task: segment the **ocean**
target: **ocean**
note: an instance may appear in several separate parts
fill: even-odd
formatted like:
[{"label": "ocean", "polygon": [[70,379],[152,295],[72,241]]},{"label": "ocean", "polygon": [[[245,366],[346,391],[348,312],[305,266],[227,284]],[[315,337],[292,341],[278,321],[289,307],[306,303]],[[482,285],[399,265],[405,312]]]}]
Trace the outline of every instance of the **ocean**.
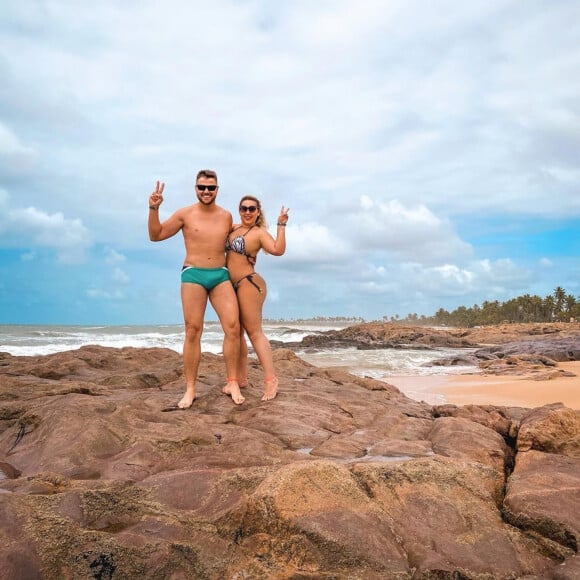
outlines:
[{"label": "ocean", "polygon": [[[164,347],[182,353],[183,325],[128,326],[66,326],[0,325],[0,350],[16,356],[44,355],[78,348],[84,345],[96,344],[109,347]],[[339,367],[354,374],[388,381],[389,377],[402,375],[409,376],[442,375],[473,372],[473,367],[456,366],[452,367],[426,366],[433,360],[466,352],[466,349],[441,348],[436,350],[404,349],[358,350],[354,348],[319,350],[312,352],[297,350],[296,354],[311,364],[321,367]],[[263,327],[268,339],[284,342],[299,342],[304,336],[345,328],[349,322],[314,321],[266,321]],[[219,322],[205,322],[202,340],[202,351],[221,355],[223,335]]]}]

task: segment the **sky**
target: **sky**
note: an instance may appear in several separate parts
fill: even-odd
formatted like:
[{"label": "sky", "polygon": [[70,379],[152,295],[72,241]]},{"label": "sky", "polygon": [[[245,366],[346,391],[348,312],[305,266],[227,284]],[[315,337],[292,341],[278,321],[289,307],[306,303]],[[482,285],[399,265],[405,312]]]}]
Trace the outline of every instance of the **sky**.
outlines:
[{"label": "sky", "polygon": [[[199,168],[217,170],[220,186],[217,202],[237,216],[238,200],[247,193],[259,197],[273,234],[281,205],[291,208],[284,256],[259,255],[257,269],[269,283],[264,317],[289,319],[342,316],[377,320],[510,299],[527,293],[547,296],[559,285],[577,298],[580,294],[580,6],[579,0],[291,0],[279,3],[266,0],[103,0],[93,3],[70,0],[6,0],[0,3],[0,324],[174,324],[182,321],[179,287],[184,250],[181,234],[158,244],[148,241],[148,198],[158,179],[166,183],[161,218],[197,201],[193,185]],[[209,305],[206,318],[217,319]]]}]

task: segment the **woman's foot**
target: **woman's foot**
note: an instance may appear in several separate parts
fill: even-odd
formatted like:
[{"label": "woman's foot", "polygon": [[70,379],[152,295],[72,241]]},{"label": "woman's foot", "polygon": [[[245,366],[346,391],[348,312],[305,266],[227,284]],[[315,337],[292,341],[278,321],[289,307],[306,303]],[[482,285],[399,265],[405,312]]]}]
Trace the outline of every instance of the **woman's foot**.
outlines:
[{"label": "woman's foot", "polygon": [[228,380],[227,384],[222,388],[222,392],[230,396],[236,405],[240,405],[245,401],[245,397],[241,394],[239,385],[236,380]]},{"label": "woman's foot", "polygon": [[277,394],[278,380],[276,376],[272,376],[272,377],[265,379],[265,389],[264,394],[261,399],[263,401],[267,401],[271,400],[275,398]]},{"label": "woman's foot", "polygon": [[247,388],[249,383],[247,378],[243,378],[238,380],[238,385],[240,389]]},{"label": "woman's foot", "polygon": [[196,398],[195,388],[187,387],[185,394],[179,402],[177,406],[181,409],[187,409],[191,407]]}]

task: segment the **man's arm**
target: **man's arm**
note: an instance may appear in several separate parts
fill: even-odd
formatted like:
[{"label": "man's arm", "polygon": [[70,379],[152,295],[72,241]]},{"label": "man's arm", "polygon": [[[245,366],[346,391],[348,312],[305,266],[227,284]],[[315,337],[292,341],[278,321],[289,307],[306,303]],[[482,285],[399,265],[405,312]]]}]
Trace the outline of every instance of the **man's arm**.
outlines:
[{"label": "man's arm", "polygon": [[183,226],[183,221],[180,211],[174,213],[169,219],[162,223],[159,221],[159,208],[163,201],[163,197],[164,183],[157,181],[155,191],[149,196],[149,212],[148,225],[149,237],[151,241],[162,241],[176,234]]},{"label": "man's arm", "polygon": [[182,210],[179,210],[161,224],[158,210],[150,209],[149,214],[148,227],[150,240],[155,242],[162,241],[171,237],[183,228],[183,220],[181,216]]}]

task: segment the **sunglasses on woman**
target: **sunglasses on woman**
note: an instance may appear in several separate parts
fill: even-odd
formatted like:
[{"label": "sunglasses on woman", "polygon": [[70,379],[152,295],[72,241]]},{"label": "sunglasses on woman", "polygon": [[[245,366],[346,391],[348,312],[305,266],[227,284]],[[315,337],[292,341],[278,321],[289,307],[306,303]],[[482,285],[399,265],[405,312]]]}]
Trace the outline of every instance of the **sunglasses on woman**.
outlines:
[{"label": "sunglasses on woman", "polygon": [[256,205],[247,206],[241,205],[239,208],[240,213],[244,213],[247,212],[252,213],[256,212],[258,208],[257,207]]}]

